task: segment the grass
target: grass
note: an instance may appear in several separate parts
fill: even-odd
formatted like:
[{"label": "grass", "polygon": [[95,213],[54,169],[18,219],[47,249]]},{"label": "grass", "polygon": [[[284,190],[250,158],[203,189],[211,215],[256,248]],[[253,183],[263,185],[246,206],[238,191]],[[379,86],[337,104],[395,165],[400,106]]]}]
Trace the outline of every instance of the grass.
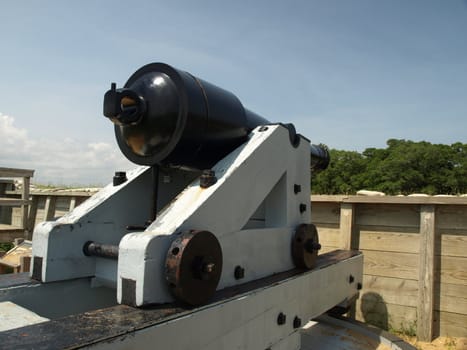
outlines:
[{"label": "grass", "polygon": [[455,350],[457,346],[456,340],[455,339],[450,337],[446,337],[446,338],[444,342],[444,346],[446,347],[446,350]]},{"label": "grass", "polygon": [[14,244],[12,243],[0,243],[0,251],[6,252],[13,248],[14,246]]}]

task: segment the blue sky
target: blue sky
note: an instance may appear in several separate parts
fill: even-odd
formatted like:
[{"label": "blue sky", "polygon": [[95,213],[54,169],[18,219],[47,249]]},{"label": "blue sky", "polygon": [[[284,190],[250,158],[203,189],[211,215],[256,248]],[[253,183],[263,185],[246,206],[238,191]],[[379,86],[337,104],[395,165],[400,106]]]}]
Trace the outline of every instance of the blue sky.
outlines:
[{"label": "blue sky", "polygon": [[114,170],[131,167],[116,150],[112,124],[102,116],[102,99],[112,80],[121,86],[137,68],[151,62],[165,62],[236,93],[245,106],[272,121],[292,122],[300,132],[315,142],[324,142],[332,148],[361,151],[369,147],[384,147],[387,139],[398,138],[439,143],[467,142],[467,1],[403,1],[326,0],[290,1],[134,1],[16,1],[4,2],[0,14],[0,166],[36,168],[35,181],[49,183],[102,184],[110,180]]}]

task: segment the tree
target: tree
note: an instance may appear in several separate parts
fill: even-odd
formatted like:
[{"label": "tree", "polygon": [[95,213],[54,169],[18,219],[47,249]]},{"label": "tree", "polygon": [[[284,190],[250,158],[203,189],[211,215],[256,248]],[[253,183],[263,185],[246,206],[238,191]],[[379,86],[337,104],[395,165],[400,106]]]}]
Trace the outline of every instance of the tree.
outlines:
[{"label": "tree", "polygon": [[407,194],[419,192],[430,194],[458,194],[467,192],[467,145],[459,142],[451,145],[433,144],[424,141],[418,142],[403,140],[389,139],[385,149],[369,148],[361,153],[348,151],[330,150],[331,162],[328,170],[312,177],[312,193],[341,194],[351,194],[361,189],[377,190],[390,194]]},{"label": "tree", "polygon": [[365,170],[366,167],[363,156],[357,152],[347,151],[343,151],[331,149],[330,152],[330,156],[331,160],[328,169],[316,175],[312,180],[312,192],[315,193],[338,194],[349,194],[355,192],[355,188],[361,187],[361,175]]}]

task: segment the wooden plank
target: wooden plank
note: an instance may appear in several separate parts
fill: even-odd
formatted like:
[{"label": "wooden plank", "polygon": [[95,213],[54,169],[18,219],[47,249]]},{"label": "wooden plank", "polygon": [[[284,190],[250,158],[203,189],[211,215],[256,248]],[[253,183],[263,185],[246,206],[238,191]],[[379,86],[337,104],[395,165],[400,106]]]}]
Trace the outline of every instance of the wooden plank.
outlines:
[{"label": "wooden plank", "polygon": [[38,204],[39,198],[34,196],[32,198],[31,204],[29,208],[29,212],[28,219],[27,227],[29,232],[33,232],[37,215]]},{"label": "wooden plank", "polygon": [[319,255],[327,253],[333,251],[337,249],[339,249],[339,247],[332,246],[328,246],[322,245],[321,249],[319,251]]},{"label": "wooden plank", "polygon": [[35,170],[25,169],[18,169],[12,168],[0,167],[0,177],[33,177],[34,171]]},{"label": "wooden plank", "polygon": [[347,250],[352,249],[352,243],[354,223],[354,205],[350,203],[341,203],[340,212],[340,225],[341,245],[342,249],[346,249]]},{"label": "wooden plank", "polygon": [[349,196],[343,195],[311,195],[310,198],[312,203],[325,203],[329,202],[338,203],[342,202],[346,199],[350,197]]},{"label": "wooden plank", "polygon": [[435,312],[435,325],[439,330],[440,335],[452,337],[467,337],[467,315],[463,314],[443,312]]},{"label": "wooden plank", "polygon": [[436,217],[437,215],[436,224],[437,229],[452,229],[461,230],[467,233],[467,205],[456,205],[458,206],[450,205],[437,207]]},{"label": "wooden plank", "polygon": [[420,212],[420,245],[419,280],[417,311],[417,339],[421,341],[431,342],[433,338],[433,322],[434,300],[434,273],[435,233],[435,205],[422,205]]},{"label": "wooden plank", "polygon": [[2,228],[0,226],[0,243],[10,243],[14,241],[14,239],[19,238],[23,238],[24,234],[24,230],[23,229],[13,228],[8,229]]},{"label": "wooden plank", "polygon": [[439,197],[435,196],[421,197],[395,196],[353,196],[331,195],[311,195],[311,201],[316,203],[321,202],[335,202],[342,203],[340,202],[359,204],[367,203],[368,204],[406,204],[419,205],[423,204],[442,205],[467,205],[467,197]]},{"label": "wooden plank", "polygon": [[[22,228],[24,229],[25,239],[31,239],[33,234],[28,231],[28,217],[29,203],[21,206],[21,213],[22,221],[21,219]],[[21,198],[25,201],[29,201],[30,177],[23,177],[22,191],[22,195]]]},{"label": "wooden plank", "polygon": [[62,190],[44,191],[40,191],[40,192],[36,190],[31,193],[31,195],[36,196],[45,197],[50,196],[71,197],[75,197],[87,199],[98,192],[98,190],[92,191],[74,191]]},{"label": "wooden plank", "polygon": [[383,226],[419,228],[420,220],[419,207],[416,205],[398,205],[380,204],[376,205],[362,204],[358,206],[357,213],[355,217],[355,224],[359,226]]},{"label": "wooden plank", "polygon": [[359,249],[380,251],[401,252],[417,254],[419,253],[419,234],[407,233],[400,232],[398,233],[390,232],[374,231],[360,230],[359,233],[360,238]]},{"label": "wooden plank", "polygon": [[45,213],[44,217],[44,221],[49,221],[53,219],[54,218],[55,210],[56,196],[48,196],[46,199],[45,207],[44,209]]},{"label": "wooden plank", "polygon": [[377,251],[361,250],[364,255],[364,273],[370,275],[407,279],[414,280],[418,280],[418,255],[407,253],[387,252]]},{"label": "wooden plank", "polygon": [[311,216],[313,224],[333,224],[338,225],[340,220],[340,203],[317,203],[311,202]]},{"label": "wooden plank", "polygon": [[450,284],[467,285],[467,258],[457,257],[441,256],[440,266],[436,266],[435,272],[435,276],[440,276],[440,282]]},{"label": "wooden plank", "polygon": [[446,284],[437,284],[435,287],[435,304],[434,306],[435,310],[440,311],[456,313],[467,315],[467,285]]},{"label": "wooden plank", "polygon": [[385,252],[378,251],[362,250],[364,257],[364,274],[377,276],[390,277],[413,280],[418,280],[418,264],[419,262],[418,255],[407,253]]},{"label": "wooden plank", "polygon": [[20,259],[20,271],[18,271],[22,273],[25,272],[29,272],[30,270],[31,260],[31,256],[21,256]]},{"label": "wooden plank", "polygon": [[414,333],[417,316],[415,307],[397,305],[395,304],[386,303],[373,294],[365,293],[356,301],[356,319],[376,326],[379,328],[386,330],[413,330]]},{"label": "wooden plank", "polygon": [[[457,234],[449,234],[445,233],[437,232],[437,235],[441,235],[440,244],[435,247],[435,254],[438,255],[457,257],[467,257],[467,228],[464,232]],[[439,240],[439,236],[437,239]]]},{"label": "wooden plank", "polygon": [[23,230],[19,227],[14,225],[6,224],[0,224],[0,230],[6,231],[11,230]]},{"label": "wooden plank", "polygon": [[76,197],[71,197],[69,205],[69,211],[75,210],[74,209],[76,205]]},{"label": "wooden plank", "polygon": [[418,281],[402,279],[368,275],[364,275],[363,280],[363,289],[361,290],[361,294],[370,293],[374,293],[380,295],[384,302],[392,304],[408,306],[412,307],[417,304],[418,292]]},{"label": "wooden plank", "polygon": [[70,203],[71,199],[75,197],[71,197],[57,196],[56,203],[56,210],[59,211],[63,211],[67,212],[69,211]]},{"label": "wooden plank", "polygon": [[26,205],[30,203],[30,201],[28,200],[12,198],[0,198],[0,206],[17,206]]},{"label": "wooden plank", "polygon": [[339,228],[329,228],[323,227],[319,225],[318,227],[317,225],[319,240],[322,246],[323,245],[336,247],[340,247],[341,243],[341,236]]}]

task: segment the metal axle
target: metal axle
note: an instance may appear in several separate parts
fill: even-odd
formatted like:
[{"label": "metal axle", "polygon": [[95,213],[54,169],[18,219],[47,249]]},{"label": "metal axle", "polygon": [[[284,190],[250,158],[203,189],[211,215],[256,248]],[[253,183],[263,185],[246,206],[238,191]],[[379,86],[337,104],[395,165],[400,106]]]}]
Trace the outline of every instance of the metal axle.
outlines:
[{"label": "metal axle", "polygon": [[87,241],[83,247],[83,253],[87,256],[93,256],[111,259],[118,259],[119,248],[115,245],[111,245],[103,244],[91,241]]}]

